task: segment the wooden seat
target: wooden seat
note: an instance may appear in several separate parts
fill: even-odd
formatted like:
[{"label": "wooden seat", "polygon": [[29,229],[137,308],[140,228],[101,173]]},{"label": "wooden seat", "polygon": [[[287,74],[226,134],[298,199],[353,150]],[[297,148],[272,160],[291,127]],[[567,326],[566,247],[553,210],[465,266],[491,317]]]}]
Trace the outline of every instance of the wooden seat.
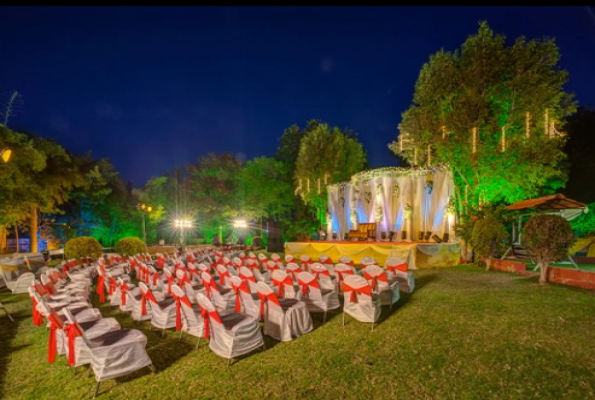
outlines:
[{"label": "wooden seat", "polygon": [[350,230],[348,237],[350,239],[356,238],[365,240],[369,238],[376,239],[376,223],[360,223],[357,230]]}]

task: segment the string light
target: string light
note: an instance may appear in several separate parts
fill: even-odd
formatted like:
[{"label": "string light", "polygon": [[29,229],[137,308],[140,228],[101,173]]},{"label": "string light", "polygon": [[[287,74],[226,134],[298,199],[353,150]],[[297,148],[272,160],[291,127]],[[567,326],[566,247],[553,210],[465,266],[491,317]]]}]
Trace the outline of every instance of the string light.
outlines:
[{"label": "string light", "polygon": [[551,134],[549,127],[549,109],[547,109],[545,110],[544,119],[544,131],[546,136],[552,137]]},{"label": "string light", "polygon": [[[432,175],[437,173],[450,171],[450,166],[446,165],[438,165],[436,166],[426,167],[426,166],[414,168],[392,167],[387,167],[368,170],[360,172],[352,176],[350,181],[336,183],[328,185],[327,189],[329,193],[334,193],[344,191],[350,187],[356,187],[359,183],[381,178],[386,178],[415,177]],[[397,185],[396,189],[393,185],[393,196],[399,197],[400,188]],[[355,201],[355,193],[352,199],[352,201]]]},{"label": "string light", "polygon": [[428,167],[431,166],[431,146],[429,143],[427,150],[427,165]]},{"label": "string light", "polygon": [[295,189],[294,194],[295,195],[297,195],[300,191],[301,193],[302,187],[302,178],[299,178],[299,186]]},{"label": "string light", "polygon": [[307,178],[307,192],[310,193],[310,180],[311,179]]},{"label": "string light", "polygon": [[321,192],[321,180],[319,179],[317,179],[317,191],[319,195]]},{"label": "string light", "polygon": [[444,124],[442,127],[442,139],[445,139],[446,138],[447,130],[446,132],[446,127]]},{"label": "string light", "polygon": [[526,126],[526,138],[529,139],[530,137],[530,130],[531,116],[530,112],[527,112],[526,115],[525,128]]},{"label": "string light", "polygon": [[327,172],[326,174],[325,172],[324,179],[324,184],[327,185],[328,185],[328,179],[330,176],[331,175]]},{"label": "string light", "polygon": [[506,129],[503,125],[502,129],[501,138],[501,151],[504,152],[506,151]]},{"label": "string light", "polygon": [[472,153],[476,153],[477,151],[477,138],[478,128],[476,127],[475,126],[472,130]]},{"label": "string light", "polygon": [[417,166],[418,162],[418,156],[417,147],[415,147],[414,150],[414,166]]}]

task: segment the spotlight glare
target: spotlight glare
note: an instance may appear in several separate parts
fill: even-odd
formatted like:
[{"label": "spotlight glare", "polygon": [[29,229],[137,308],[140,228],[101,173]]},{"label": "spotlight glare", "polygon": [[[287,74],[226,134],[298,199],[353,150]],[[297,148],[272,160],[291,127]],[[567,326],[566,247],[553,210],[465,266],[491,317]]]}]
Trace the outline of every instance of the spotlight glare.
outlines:
[{"label": "spotlight glare", "polygon": [[238,219],[233,222],[233,227],[236,229],[247,229],[248,227],[246,220],[242,219]]}]

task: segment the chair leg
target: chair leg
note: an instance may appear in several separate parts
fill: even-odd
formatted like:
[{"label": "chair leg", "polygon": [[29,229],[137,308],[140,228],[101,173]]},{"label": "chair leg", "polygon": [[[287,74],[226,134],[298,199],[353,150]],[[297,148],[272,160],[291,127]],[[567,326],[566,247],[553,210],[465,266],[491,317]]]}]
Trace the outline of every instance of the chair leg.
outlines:
[{"label": "chair leg", "polygon": [[152,364],[151,363],[148,367],[153,374],[156,374],[156,369],[154,365]]},{"label": "chair leg", "polygon": [[231,364],[232,358],[229,358],[228,361],[227,367],[228,369]]},{"label": "chair leg", "polygon": [[371,331],[375,330],[374,329],[374,326],[375,324],[373,321]]},{"label": "chair leg", "polygon": [[200,336],[199,338],[196,345],[196,350],[198,350],[201,340]]},{"label": "chair leg", "polygon": [[181,342],[183,334],[183,330],[180,330],[180,335],[179,339]]},{"label": "chair leg", "polygon": [[343,310],[342,317],[342,325],[344,328],[345,324],[345,313]]},{"label": "chair leg", "polygon": [[95,397],[97,396],[100,384],[100,382],[97,382],[97,383],[95,387],[93,398],[97,398]]},{"label": "chair leg", "polygon": [[162,329],[161,337],[163,337],[161,338],[165,337],[165,329]]},{"label": "chair leg", "polygon": [[263,340],[263,351],[266,350],[266,343],[264,342],[264,338]]},{"label": "chair leg", "polygon": [[327,315],[327,311],[325,311],[323,317],[323,323],[326,323]]}]

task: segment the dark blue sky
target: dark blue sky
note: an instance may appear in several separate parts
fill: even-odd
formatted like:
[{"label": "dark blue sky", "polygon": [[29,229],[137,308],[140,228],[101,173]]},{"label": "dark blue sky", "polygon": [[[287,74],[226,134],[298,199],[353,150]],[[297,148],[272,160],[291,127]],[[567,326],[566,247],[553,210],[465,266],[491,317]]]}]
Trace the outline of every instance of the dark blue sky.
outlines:
[{"label": "dark blue sky", "polygon": [[90,149],[96,157],[109,157],[124,177],[136,185],[207,153],[229,151],[249,157],[274,154],[284,128],[314,118],[358,132],[374,167],[394,165],[396,161],[386,146],[396,135],[401,112],[408,107],[420,67],[435,50],[456,48],[477,29],[478,20],[487,19],[494,30],[511,38],[521,35],[529,37],[555,37],[563,55],[561,65],[571,73],[568,89],[574,92],[582,105],[595,106],[595,12],[590,8],[150,8],[0,8],[0,94],[19,90],[25,99],[18,116],[9,122],[11,126],[55,138],[76,154]]}]

